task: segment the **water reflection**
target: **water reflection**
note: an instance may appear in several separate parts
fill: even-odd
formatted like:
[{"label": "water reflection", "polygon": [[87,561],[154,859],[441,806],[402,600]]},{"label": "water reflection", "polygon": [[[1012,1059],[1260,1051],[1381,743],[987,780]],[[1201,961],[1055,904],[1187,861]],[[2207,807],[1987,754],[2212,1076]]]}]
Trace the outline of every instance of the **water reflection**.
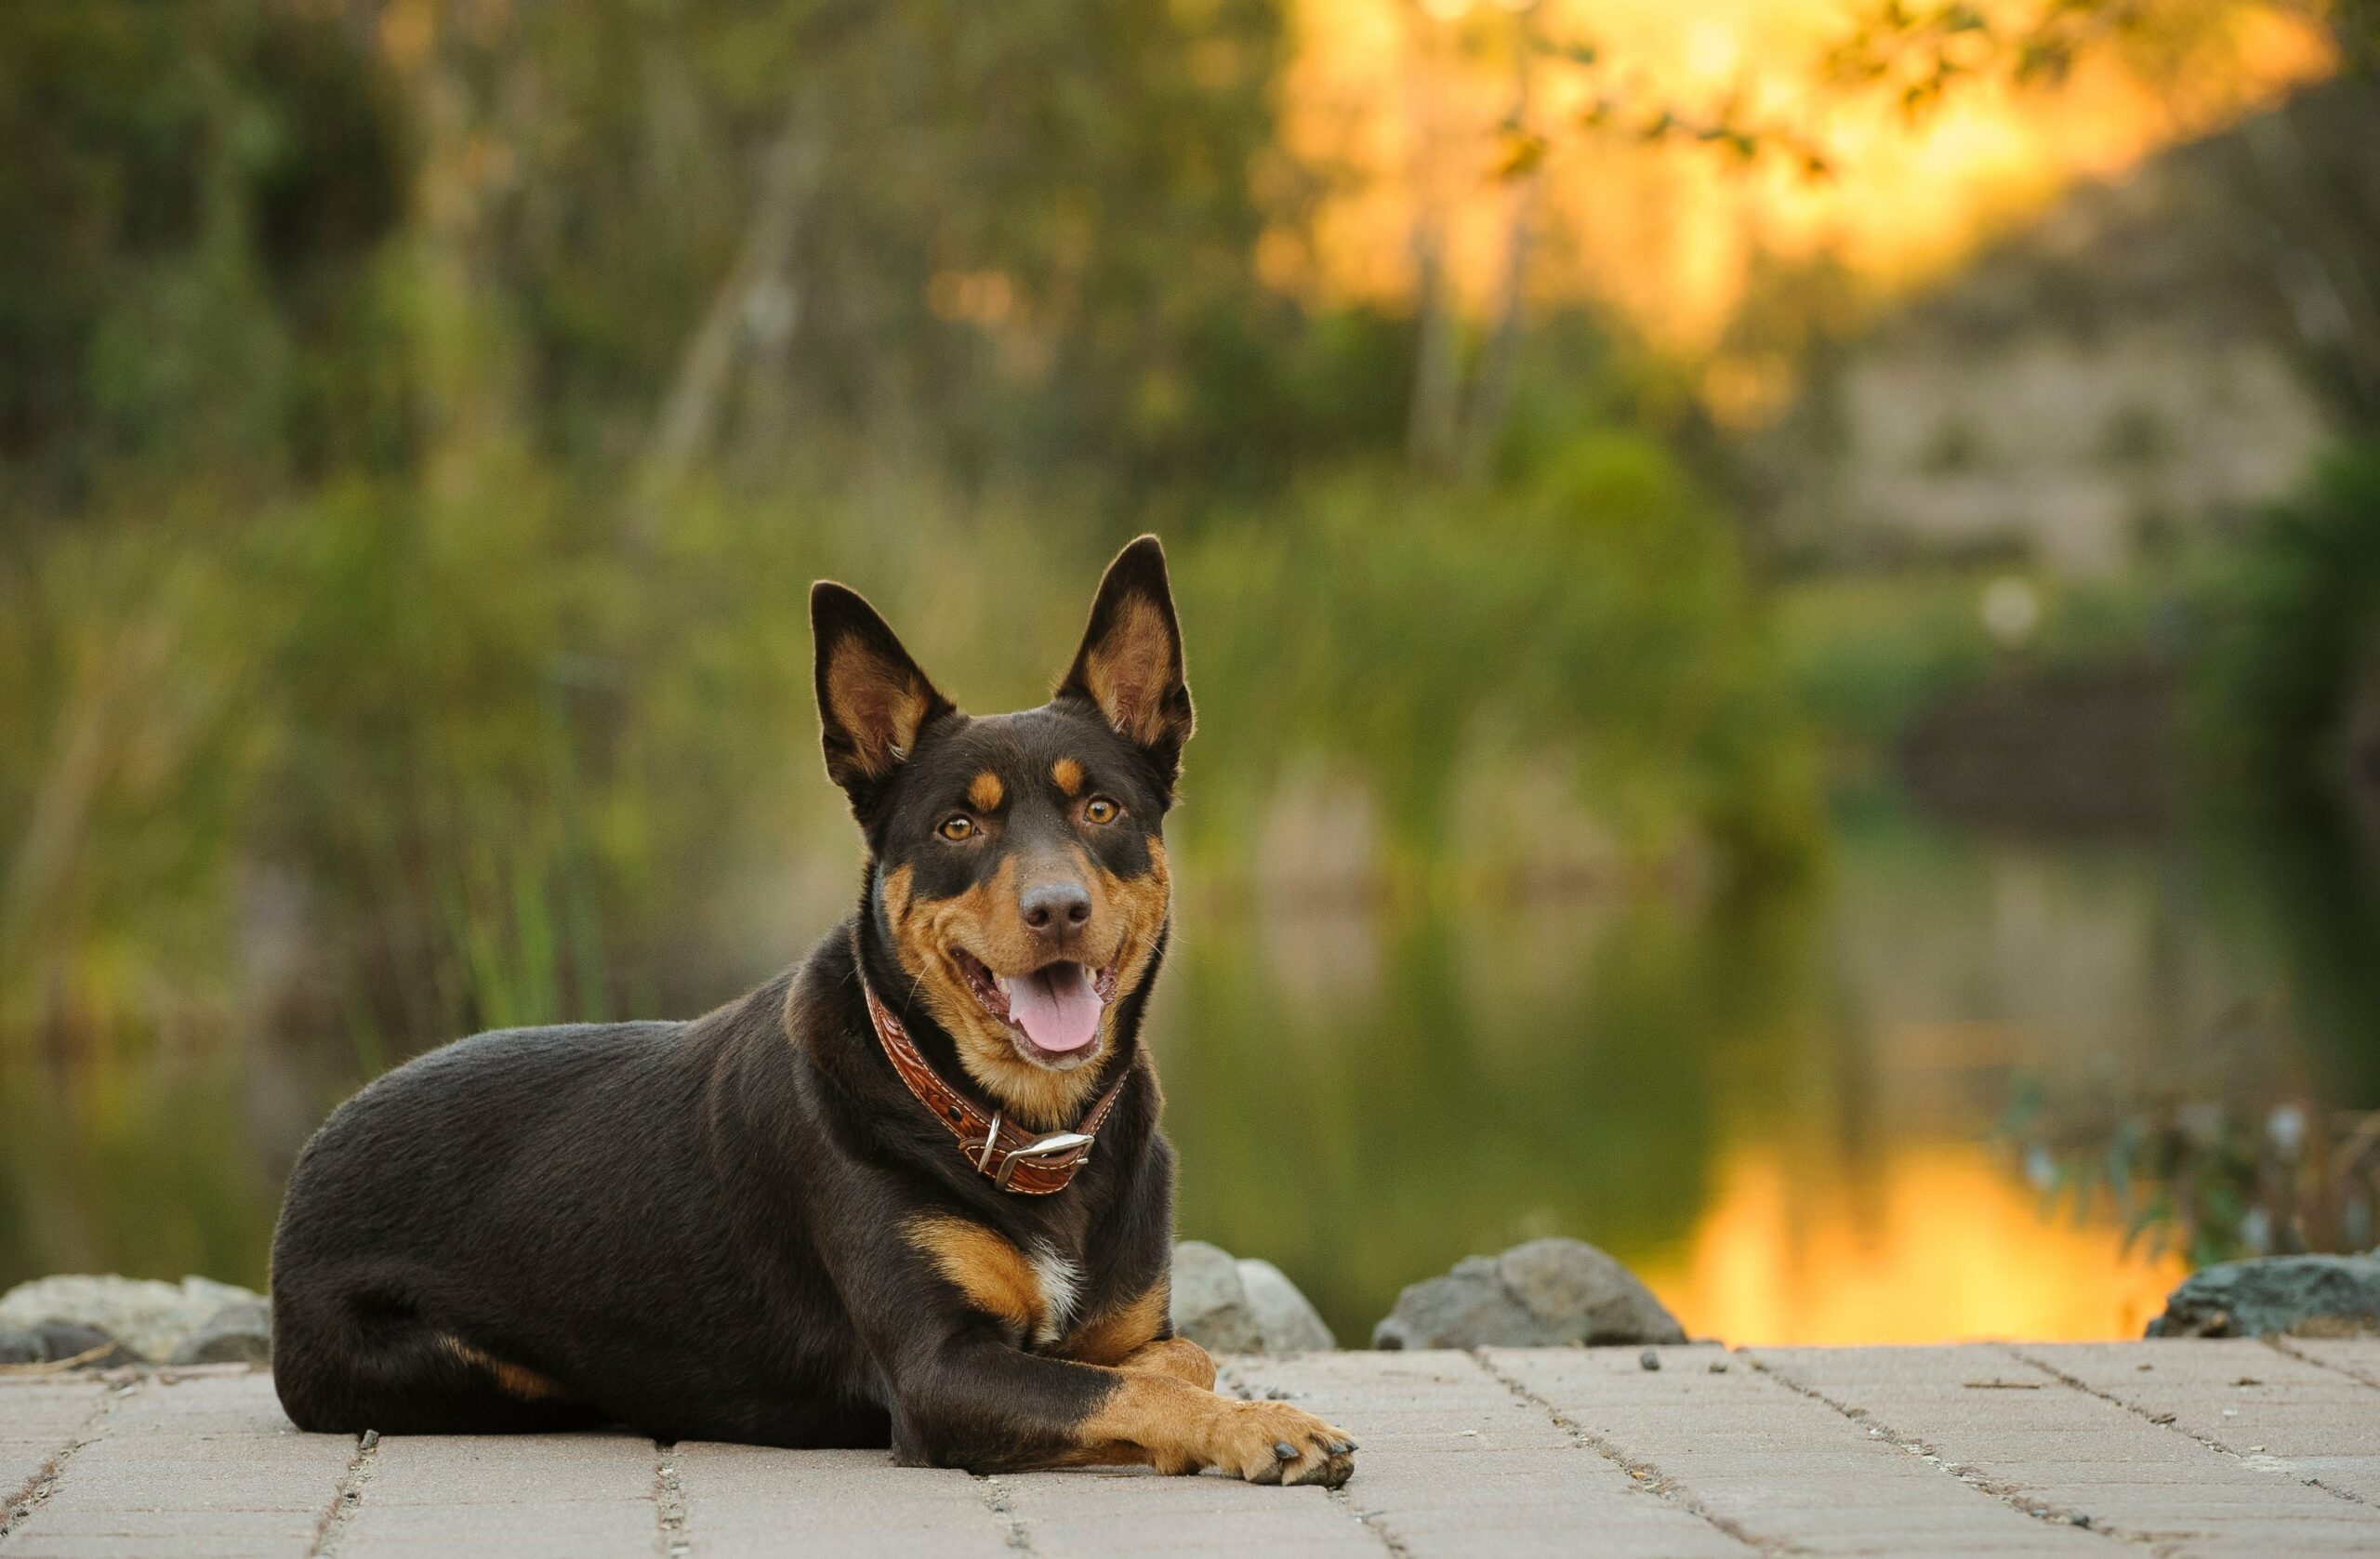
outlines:
[{"label": "water reflection", "polygon": [[1646,1258],[1641,1275],[1696,1331],[1742,1343],[1924,1342],[1980,1337],[2082,1338],[2137,1335],[2187,1270],[2177,1253],[2152,1260],[2124,1253],[2104,1219],[2044,1218],[2039,1196],[2010,1175],[2003,1156],[1971,1142],[1939,1140],[1897,1143],[1859,1166],[1811,1163],[1787,1147],[1765,1143],[1728,1151],[1712,1199],[1680,1252]]},{"label": "water reflection", "polygon": [[1696,1333],[1765,1341],[2135,1335],[2181,1271],[2174,1260],[2125,1255],[2111,1205],[2044,1215],[2040,1196],[1988,1142],[2017,1081],[2051,1086],[2340,1089],[2339,1068],[2280,1024],[2206,1055],[2202,1037],[2245,997],[2271,989],[2297,947],[2221,857],[2188,843],[2022,843],[1956,836],[1890,813],[1847,824],[1828,879],[1791,895],[1711,912],[1656,903],[1434,908],[1280,920],[1232,904],[1193,906],[1159,1017],[1172,1131],[1184,1151],[1183,1229],[1278,1262],[1302,1280],[1344,1341],[1363,1340],[1402,1284],[1474,1252],[1548,1232],[1591,1238],[1639,1267]]},{"label": "water reflection", "polygon": [[[1565,1232],[1601,1243],[1644,1272],[1696,1334],[1778,1342],[2135,1335],[2179,1267],[2124,1255],[2107,1207],[2044,1219],[2039,1196],[1988,1139],[2016,1082],[2180,1082],[2215,1093],[2289,1084],[2345,1103],[2358,1083],[2341,1054],[2277,1024],[2215,1052],[2202,1040],[2224,1010],[2320,958],[2228,854],[2176,845],[1993,843],[1883,815],[1846,824],[1825,878],[1791,892],[1718,907],[1662,898],[1271,907],[1211,892],[1188,899],[1157,1016],[1171,1130],[1183,1153],[1182,1232],[1276,1260],[1308,1289],[1343,1341],[1360,1343],[1403,1284],[1527,1236]],[[353,1048],[245,1037],[228,1050],[162,1043],[151,1056],[21,1057],[0,1081],[0,1282],[66,1268],[260,1281],[281,1175],[310,1126],[358,1077]]]}]

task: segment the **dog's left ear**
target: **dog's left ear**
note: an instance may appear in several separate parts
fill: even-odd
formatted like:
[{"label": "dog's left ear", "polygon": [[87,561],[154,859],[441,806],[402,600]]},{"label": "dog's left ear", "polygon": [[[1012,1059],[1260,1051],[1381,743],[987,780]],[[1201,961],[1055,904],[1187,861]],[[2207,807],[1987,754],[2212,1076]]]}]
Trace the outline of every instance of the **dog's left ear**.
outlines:
[{"label": "dog's left ear", "polygon": [[1186,680],[1181,637],[1161,545],[1155,535],[1144,535],[1127,546],[1109,565],[1096,597],[1081,645],[1056,694],[1060,697],[1078,697],[1093,705],[1114,729],[1148,755],[1170,796],[1179,772],[1181,750],[1194,731],[1194,712]]}]

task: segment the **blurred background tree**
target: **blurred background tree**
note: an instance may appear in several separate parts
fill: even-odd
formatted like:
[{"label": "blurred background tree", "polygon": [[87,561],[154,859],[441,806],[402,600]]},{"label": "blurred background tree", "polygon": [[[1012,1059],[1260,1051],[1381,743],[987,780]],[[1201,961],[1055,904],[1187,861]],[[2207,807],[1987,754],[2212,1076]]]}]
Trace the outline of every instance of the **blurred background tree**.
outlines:
[{"label": "blurred background tree", "polygon": [[[2173,947],[2253,946],[2232,984],[2292,980],[2299,1016],[2272,1040],[2339,1109],[2374,1103],[2369,816],[2380,784],[2370,437],[2380,408],[2380,187],[2368,4],[2056,0],[1879,9],[1746,0],[1712,10],[1434,0],[1025,0],[993,7],[796,0],[87,0],[0,16],[0,1274],[64,1262],[254,1275],[281,1163],[326,1103],[361,1077],[477,1025],[697,1010],[791,958],[848,901],[853,846],[815,758],[802,587],[835,575],[874,596],[964,702],[1005,708],[1042,696],[1108,548],[1157,527],[1175,560],[1203,725],[1175,838],[1186,884],[1182,1011],[1232,1031],[1183,1071],[1182,1132],[1217,1166],[1309,1128],[1336,1192],[1292,1213],[1219,1169],[1184,1204],[1228,1241],[1234,1218],[1344,1270],[1342,1320],[1409,1266],[1508,1233],[1613,1231],[1674,1259],[1792,1115],[1840,1127],[1828,1161],[1864,1160],[1895,1065],[1985,1076],[2102,1046],[2154,1070],[2218,997],[2172,974]],[[2046,859],[2082,884],[2061,914],[2122,901],[2139,980],[2076,976],[2043,1018],[2005,882]],[[1516,1121],[1412,1245],[1354,1249],[1346,1215]],[[2305,785],[2202,897],[2193,817],[2278,787]],[[2009,1050],[1946,1060],[1895,1005],[1906,984]],[[1959,928],[1931,966],[1897,949],[1938,905]],[[1503,1072],[1503,1045],[1538,1046],[1537,1084]],[[1395,1098],[1350,1112],[1351,1076]],[[1978,1141],[1999,1100],[1956,1114]]]}]

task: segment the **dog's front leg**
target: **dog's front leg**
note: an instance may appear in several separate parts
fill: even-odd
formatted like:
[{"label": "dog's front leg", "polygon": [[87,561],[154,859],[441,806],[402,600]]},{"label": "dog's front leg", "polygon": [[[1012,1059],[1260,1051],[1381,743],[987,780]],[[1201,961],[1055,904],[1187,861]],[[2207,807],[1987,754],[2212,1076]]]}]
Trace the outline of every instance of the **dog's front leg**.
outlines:
[{"label": "dog's front leg", "polygon": [[1197,1342],[1178,1337],[1151,1341],[1112,1361],[1112,1367],[1121,1371],[1155,1374],[1183,1381],[1199,1389],[1212,1392],[1218,1374],[1213,1359]]},{"label": "dog's front leg", "polygon": [[895,1448],[904,1459],[983,1472],[1071,1465],[1145,1463],[1166,1473],[1194,1473],[1211,1466],[1252,1482],[1339,1485],[1351,1473],[1354,1444],[1345,1432],[1300,1408],[1276,1402],[1244,1402],[1220,1395],[1183,1375],[1195,1373],[1187,1352],[1160,1345],[1147,1357],[1113,1368],[1041,1356],[970,1328],[937,1348],[919,1350],[895,1373]]}]

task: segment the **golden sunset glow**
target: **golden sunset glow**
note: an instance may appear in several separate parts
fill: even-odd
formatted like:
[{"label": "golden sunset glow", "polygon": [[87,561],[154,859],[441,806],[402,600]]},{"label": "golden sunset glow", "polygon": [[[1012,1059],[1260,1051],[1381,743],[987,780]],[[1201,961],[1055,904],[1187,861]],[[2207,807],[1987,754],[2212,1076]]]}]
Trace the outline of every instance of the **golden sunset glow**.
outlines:
[{"label": "golden sunset glow", "polygon": [[1721,1166],[1718,1195],[1680,1258],[1643,1263],[1644,1277],[1692,1334],[1748,1344],[1935,1342],[1982,1338],[2084,1340],[2136,1337],[2188,1268],[2173,1254],[2157,1261],[2120,1254],[2120,1231],[2105,1217],[2078,1225],[2069,1215],[2043,1219],[2037,1198],[1980,1144],[1936,1143],[1897,1148],[1858,1178],[1812,1176],[1801,1159],[1759,1147],[1736,1152]]},{"label": "golden sunset glow", "polygon": [[1271,281],[1320,297],[1399,302],[1414,289],[1417,225],[1439,228],[1454,295],[1474,311],[1501,293],[1514,215],[1526,205],[1535,234],[1526,290],[1540,297],[1593,297],[1617,306],[1659,344],[1706,347],[1732,313],[1757,257],[1837,256],[1857,275],[1888,290],[1931,275],[2077,179],[2115,176],[2162,146],[2208,131],[2329,67],[2324,45],[2311,29],[2268,12],[2242,12],[2231,41],[2239,67],[2184,103],[2158,96],[2105,64],[2087,66],[2056,94],[1977,83],[1913,127],[1887,98],[1848,98],[1818,86],[1819,60],[1857,11],[1831,0],[1542,0],[1526,23],[1551,44],[1593,43],[1605,84],[1632,102],[1703,112],[1736,91],[1748,122],[1805,129],[1833,163],[1833,176],[1816,179],[1780,155],[1746,165],[1705,146],[1650,145],[1576,123],[1592,89],[1585,69],[1544,55],[1531,66],[1529,118],[1548,138],[1537,190],[1498,174],[1509,139],[1500,129],[1516,104],[1516,10],[1466,0],[1301,0],[1282,131],[1290,154],[1329,179],[1310,244],[1276,232],[1259,256]]}]

